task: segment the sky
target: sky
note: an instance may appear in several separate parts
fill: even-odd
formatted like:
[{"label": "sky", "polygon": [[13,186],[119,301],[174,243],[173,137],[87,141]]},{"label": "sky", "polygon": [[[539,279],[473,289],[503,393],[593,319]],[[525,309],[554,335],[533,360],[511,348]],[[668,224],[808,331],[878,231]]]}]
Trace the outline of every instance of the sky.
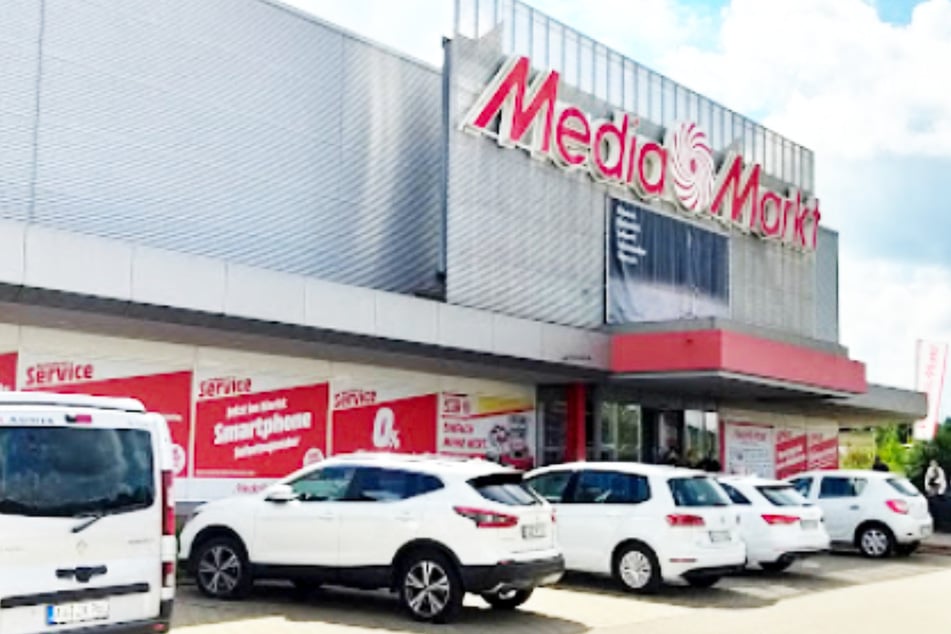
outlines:
[{"label": "sky", "polygon": [[[840,233],[840,338],[852,357],[866,362],[869,381],[913,389],[916,339],[951,341],[951,211],[944,190],[951,179],[951,90],[945,86],[951,63],[951,0],[532,0],[529,4],[622,53],[816,151],[816,192],[821,202],[824,224]],[[452,35],[453,0],[282,0],[295,7],[432,64],[441,65],[441,37]],[[943,415],[951,414],[951,383],[947,381],[942,402]]]}]

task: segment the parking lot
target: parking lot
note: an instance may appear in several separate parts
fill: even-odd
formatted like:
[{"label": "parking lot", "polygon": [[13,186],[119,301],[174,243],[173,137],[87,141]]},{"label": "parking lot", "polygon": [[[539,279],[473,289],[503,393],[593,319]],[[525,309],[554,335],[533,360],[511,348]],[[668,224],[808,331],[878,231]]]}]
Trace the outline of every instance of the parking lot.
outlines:
[{"label": "parking lot", "polygon": [[514,613],[492,612],[477,598],[469,598],[460,620],[451,626],[422,626],[401,615],[394,599],[386,594],[327,589],[305,598],[295,597],[290,588],[277,585],[259,588],[249,601],[225,603],[204,599],[192,585],[181,587],[176,605],[175,628],[197,634],[263,631],[276,634],[295,632],[429,631],[458,632],[549,632],[558,634],[627,632],[634,625],[641,634],[693,631],[743,633],[760,631],[767,626],[771,634],[786,632],[831,632],[840,625],[859,628],[865,634],[907,626],[906,615],[914,613],[916,622],[928,623],[930,609],[939,618],[951,580],[951,557],[923,553],[912,558],[873,562],[851,555],[824,556],[797,564],[790,572],[779,575],[752,573],[727,579],[711,590],[669,587],[653,598],[634,597],[615,590],[609,581],[571,575],[556,587],[538,590],[523,610]]}]

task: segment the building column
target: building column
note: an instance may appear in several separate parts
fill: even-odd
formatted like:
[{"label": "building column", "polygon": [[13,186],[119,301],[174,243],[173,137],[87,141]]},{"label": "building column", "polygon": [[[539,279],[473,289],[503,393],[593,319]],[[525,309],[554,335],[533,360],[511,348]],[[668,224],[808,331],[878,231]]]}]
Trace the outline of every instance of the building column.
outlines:
[{"label": "building column", "polygon": [[576,383],[567,386],[567,401],[566,432],[565,461],[569,462],[585,460],[587,443],[585,418],[586,410],[586,386],[582,383]]}]

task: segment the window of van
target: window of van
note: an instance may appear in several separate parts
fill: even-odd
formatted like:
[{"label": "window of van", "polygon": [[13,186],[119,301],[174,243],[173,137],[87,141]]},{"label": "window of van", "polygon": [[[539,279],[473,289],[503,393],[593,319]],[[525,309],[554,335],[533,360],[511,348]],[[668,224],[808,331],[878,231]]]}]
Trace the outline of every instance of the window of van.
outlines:
[{"label": "window of van", "polygon": [[120,513],[151,507],[156,497],[151,434],[145,430],[63,427],[0,427],[0,514],[48,517],[67,517],[90,513]]}]

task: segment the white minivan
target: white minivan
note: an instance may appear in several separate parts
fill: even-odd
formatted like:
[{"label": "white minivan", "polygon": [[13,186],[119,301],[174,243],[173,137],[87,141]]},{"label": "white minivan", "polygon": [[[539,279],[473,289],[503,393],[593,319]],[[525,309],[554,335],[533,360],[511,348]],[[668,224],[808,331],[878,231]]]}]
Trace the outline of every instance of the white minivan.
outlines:
[{"label": "white minivan", "polygon": [[173,461],[170,435],[164,417],[147,411],[137,400],[68,395],[0,392],[0,633],[69,632],[160,633],[169,630],[175,579],[175,527],[172,494]]}]

